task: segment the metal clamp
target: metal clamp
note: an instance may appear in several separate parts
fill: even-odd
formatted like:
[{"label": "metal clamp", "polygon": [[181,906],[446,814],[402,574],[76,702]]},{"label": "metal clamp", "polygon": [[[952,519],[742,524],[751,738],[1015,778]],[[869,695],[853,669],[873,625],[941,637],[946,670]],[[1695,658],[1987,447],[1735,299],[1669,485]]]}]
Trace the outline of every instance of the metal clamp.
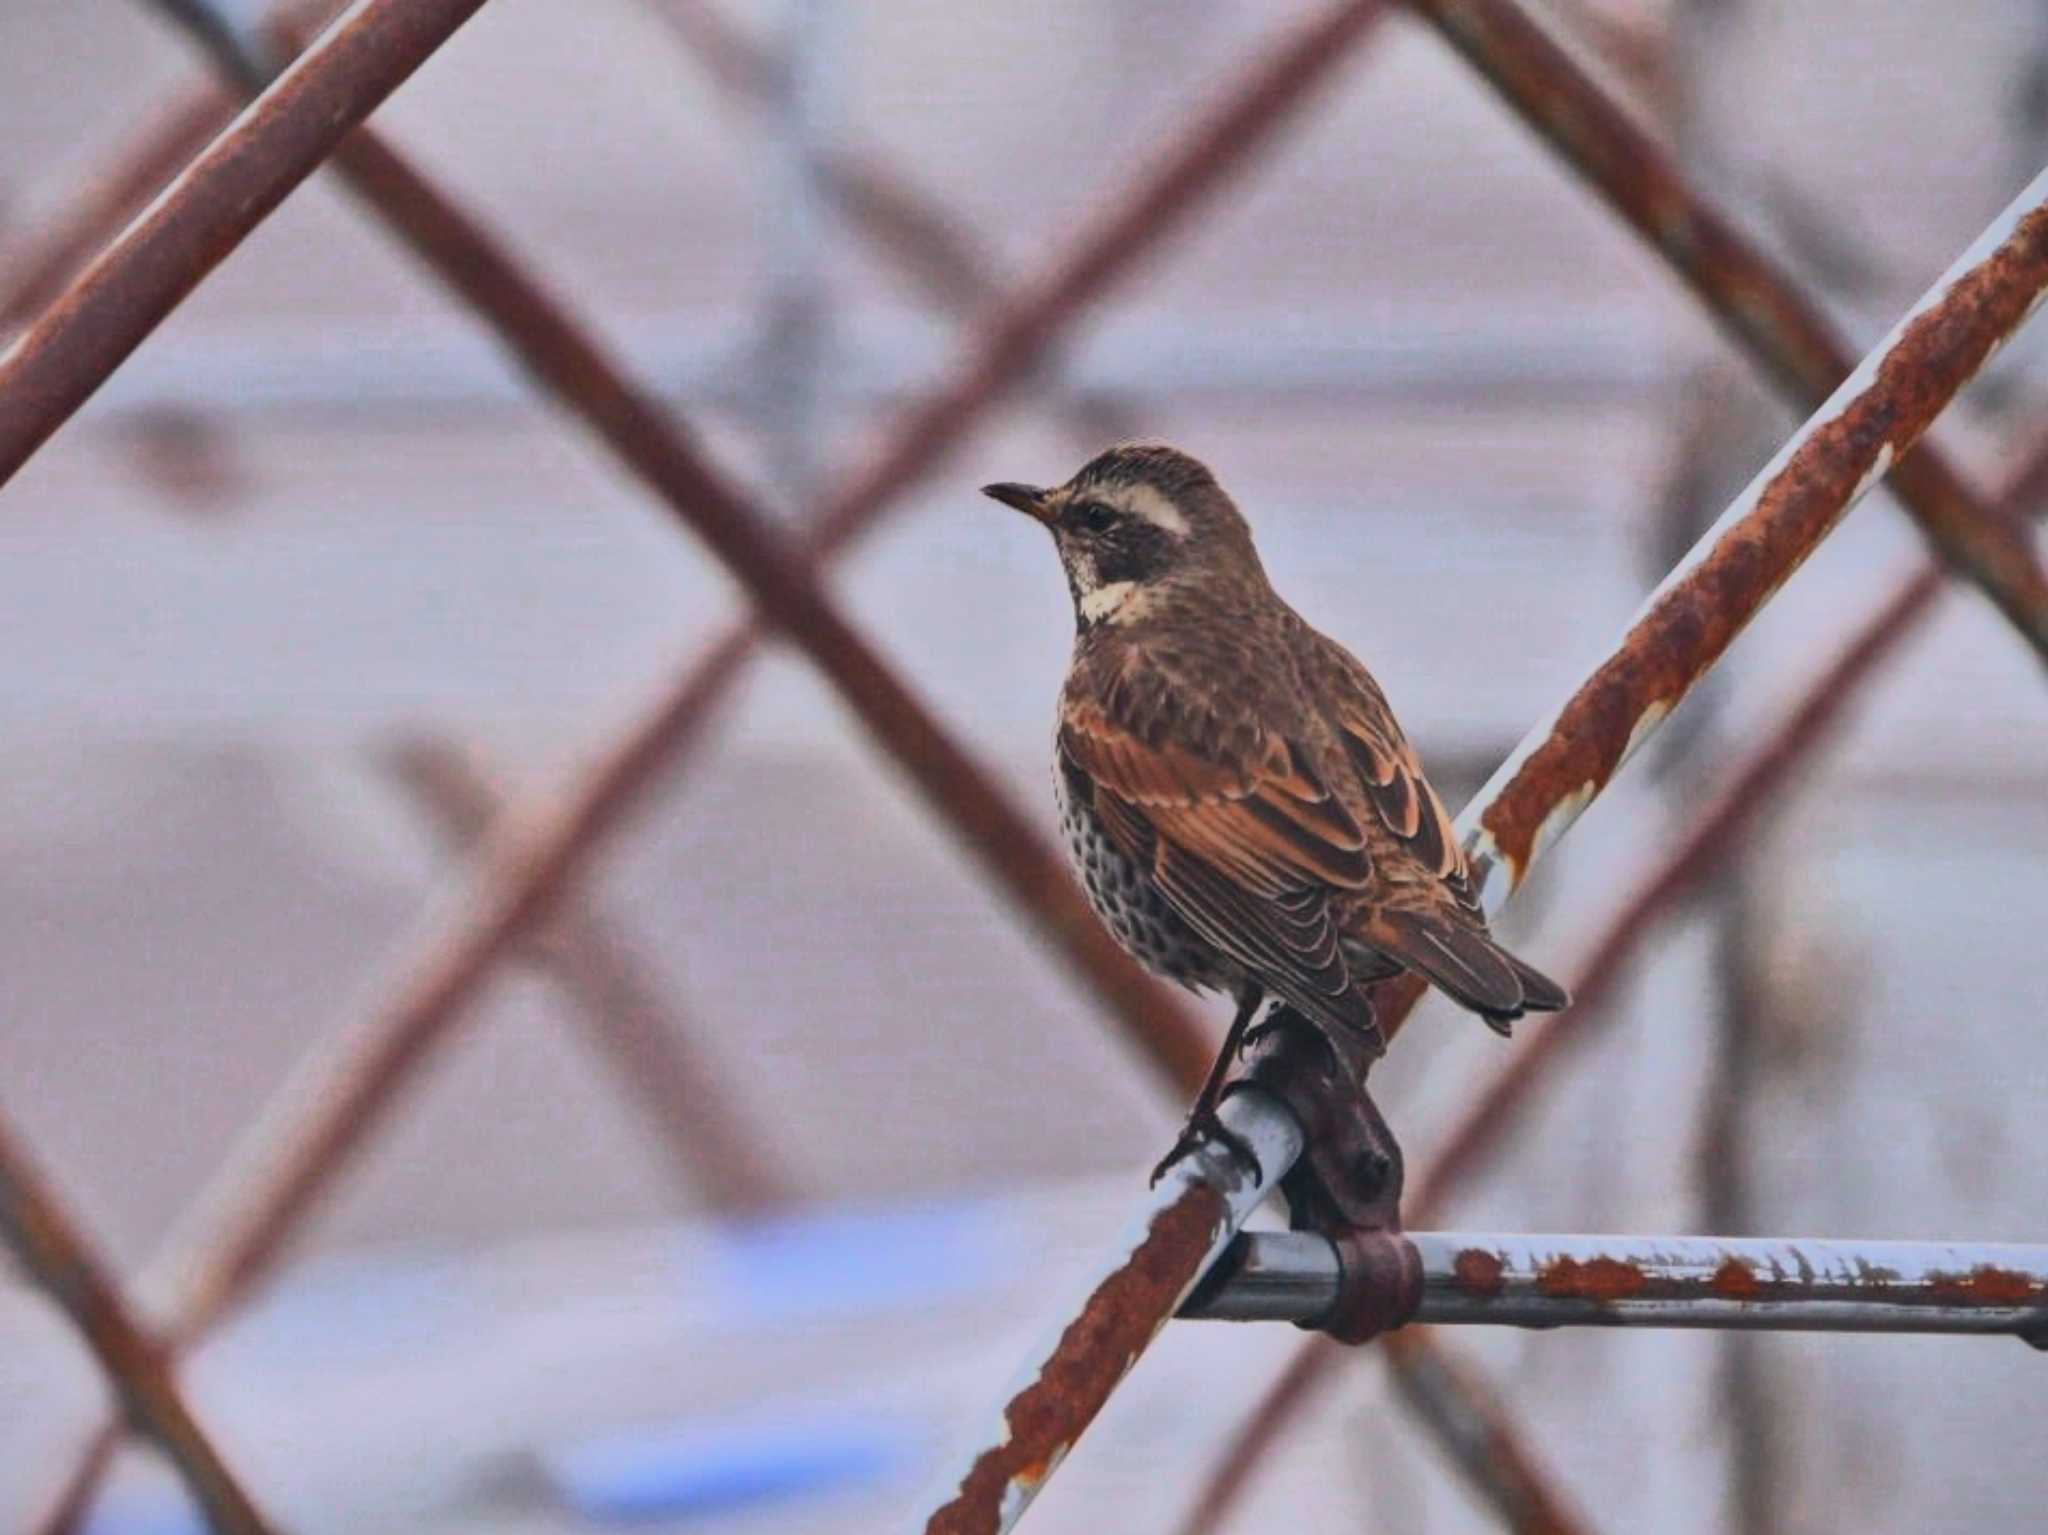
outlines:
[{"label": "metal clamp", "polygon": [[1405,1165],[1399,1145],[1365,1088],[1369,1056],[1350,1056],[1322,1030],[1290,1009],[1281,1006],[1259,1027],[1253,1059],[1242,1081],[1274,1095],[1296,1117],[1304,1133],[1304,1152],[1282,1180],[1293,1229],[1322,1234],[1337,1251],[1340,1273],[1335,1301],[1321,1316],[1299,1324],[1351,1344],[1360,1344],[1411,1319],[1421,1300],[1420,1258],[1401,1232],[1399,1208]]}]

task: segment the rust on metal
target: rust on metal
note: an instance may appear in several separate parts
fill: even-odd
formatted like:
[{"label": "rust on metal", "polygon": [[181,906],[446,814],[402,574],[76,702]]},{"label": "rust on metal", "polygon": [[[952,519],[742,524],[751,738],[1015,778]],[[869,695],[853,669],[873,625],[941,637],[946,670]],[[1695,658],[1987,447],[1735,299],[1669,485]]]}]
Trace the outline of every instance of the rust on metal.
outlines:
[{"label": "rust on metal", "polygon": [[2008,1307],[2032,1304],[2041,1300],[2048,1290],[2032,1276],[1984,1263],[1963,1274],[1934,1276],[1929,1286],[1931,1292],[1942,1299],[1955,1304],[1994,1307]]},{"label": "rust on metal", "polygon": [[[523,926],[552,902],[573,871],[653,781],[673,772],[675,755],[701,736],[761,639],[759,624],[749,619],[729,630],[596,752],[565,793],[521,799],[487,841],[470,892],[450,924],[407,955],[383,1006],[353,1035],[313,1062],[287,1097],[319,1094],[309,1119],[250,1156],[212,1200],[211,1234],[173,1251],[172,1268],[188,1274],[180,1332],[195,1336],[263,1271],[345,1154],[358,1145],[384,1100],[428,1053]],[[816,557],[838,553],[936,462],[1007,389],[1029,373],[1078,311],[1155,245],[1164,232],[1270,136],[1294,104],[1383,12],[1381,4],[1352,0],[1312,22],[1247,72],[1185,141],[979,329],[947,383],[904,417],[895,434],[825,515],[807,543]],[[500,294],[489,315],[541,292],[508,284],[520,272],[472,221],[370,132],[359,130],[348,142],[341,166],[441,274],[475,303]],[[1178,1086],[1199,1082],[1210,1051],[1201,1037],[1179,1028],[1139,1043]],[[1099,926],[1077,903],[1072,930],[1101,937]],[[1141,980],[1117,949],[1121,974]],[[591,355],[580,345],[561,354],[567,360]],[[527,307],[521,334],[533,331]]]},{"label": "rust on metal", "polygon": [[1411,1246],[1402,1238],[1399,1206],[1405,1171],[1404,1153],[1369,1094],[1369,1050],[1342,1047],[1291,1008],[1280,1007],[1265,1021],[1241,1086],[1258,1086],[1284,1105],[1303,1132],[1304,1150],[1281,1180],[1292,1228],[1325,1236],[1337,1252],[1339,1281],[1333,1303],[1311,1325],[1342,1342],[1357,1346],[1408,1321],[1421,1299],[1421,1266]]},{"label": "rust on metal", "polygon": [[103,1262],[5,1125],[0,1123],[0,1234],[29,1274],[65,1312],[99,1362],[131,1422],[158,1443],[180,1473],[213,1527],[223,1535],[268,1535],[272,1528],[191,1412],[172,1372],[168,1350],[134,1317]]},{"label": "rust on metal", "polygon": [[[1932,610],[1944,586],[1940,567],[1931,561],[1905,577],[1852,627],[1846,640],[1819,666],[1760,744],[1701,795],[1701,808],[1677,834],[1656,864],[1620,898],[1569,981],[1575,1004],[1535,1032],[1470,1102],[1416,1185],[1408,1216],[1415,1224],[1428,1225],[1443,1218],[1452,1197],[1505,1142],[1534,1092],[1582,1037],[1608,1016],[1607,1006],[1654,926],[1737,849],[1797,781],[1798,772],[1833,735],[1854,699]],[[2042,435],[2003,477],[1997,502],[2015,515],[2035,520],[2048,508],[2048,435]]]},{"label": "rust on metal", "polygon": [[1545,838],[1599,792],[1647,732],[1679,702],[1758,610],[1825,537],[1862,492],[1913,443],[1992,352],[2029,314],[2048,284],[2048,208],[2023,202],[2016,223],[1988,254],[1945,285],[1841,391],[1841,409],[1809,422],[1687,561],[1661,586],[1619,647],[1565,703],[1544,739],[1516,765],[1479,816],[1481,850],[1501,860],[1511,885],[1520,884]]},{"label": "rust on metal", "polygon": [[[181,1318],[195,1333],[263,1270],[344,1152],[360,1141],[382,1100],[424,1056],[519,929],[553,899],[576,862],[612,825],[673,748],[698,734],[760,638],[751,621],[730,631],[601,754],[566,798],[521,804],[506,834],[492,838],[459,927],[428,942],[385,1011],[306,1075],[328,1084],[315,1116],[250,1161],[257,1171],[215,1198],[226,1222],[178,1267],[191,1271]],[[1354,0],[1312,23],[1252,70],[1194,135],[981,331],[950,385],[908,416],[895,438],[827,513],[811,549],[822,556],[844,545],[940,456],[1005,389],[1033,367],[1058,330],[1259,143],[1382,9]],[[509,303],[522,320],[514,343],[532,366],[531,347],[579,341],[549,323],[555,313],[528,301],[546,297],[464,214],[371,134],[361,131],[347,143],[340,165],[428,258],[471,299],[496,319]],[[1209,1051],[1192,1025],[1139,1041],[1178,1083],[1198,1081]],[[1127,988],[1141,987],[1151,1009],[1166,1007],[1078,904],[1060,932],[1111,954]],[[595,353],[586,345],[563,345],[561,374],[580,375]],[[605,406],[618,405],[619,393],[606,389]],[[1060,887],[1072,883],[1055,860]]]},{"label": "rust on metal", "polygon": [[[2033,308],[2048,281],[2048,215],[2037,206],[2048,177],[2032,186],[1777,458],[1654,596],[1622,645],[1482,796],[1475,838],[1482,862],[1505,862],[1510,895],[1543,844],[1561,834],[1755,613],[1898,454],[1909,449],[1940,409]],[[1629,1264],[1573,1261],[1547,1278],[1585,1298],[1612,1301],[1639,1292],[1645,1277]]]},{"label": "rust on metal", "polygon": [[930,1517],[927,1535],[991,1535],[1007,1527],[1016,1503],[1034,1493],[1097,1413],[1194,1280],[1226,1213],[1224,1197],[1211,1185],[1192,1181],[1178,1198],[1157,1212],[1129,1257],[1094,1288],[1036,1377],[1010,1400],[1003,1413],[1007,1436],[978,1455],[952,1498]]},{"label": "rust on metal", "polygon": [[343,137],[401,84],[483,4],[483,0],[362,0],[319,38],[315,46],[211,143],[158,199],[86,268],[0,358],[0,485],[4,485],[169,314],[330,154]]},{"label": "rust on metal", "polygon": [[1648,1276],[1634,1263],[1607,1257],[1598,1257],[1582,1260],[1569,1256],[1562,1256],[1542,1266],[1537,1273],[1537,1285],[1546,1294],[1555,1298],[1607,1303],[1627,1299],[1642,1293],[1649,1284]]},{"label": "rust on metal", "polygon": [[[1065,1451],[1065,1447],[1071,1444],[1071,1437],[1062,1441],[1049,1441],[1049,1445],[1042,1455],[1021,1461],[1016,1468],[1016,1475],[1012,1480],[1012,1486],[1032,1486],[1051,1475],[1059,1458]],[[475,976],[481,972],[481,966],[475,970],[469,970],[469,972],[457,972],[457,974],[467,974],[467,980],[457,980],[450,991],[443,994],[448,1000],[452,1012],[455,1005],[455,1000],[462,996],[464,988],[475,981]],[[1629,735],[1635,735],[1646,728],[1641,722],[1647,718],[1655,718],[1654,712],[1647,712],[1638,717]],[[393,1075],[382,1081],[380,1091],[389,1091],[399,1078],[399,1072],[393,1069]],[[1972,1275],[1966,1279],[1958,1279],[1957,1283],[1978,1283],[1978,1271],[1972,1271]],[[528,906],[525,911],[537,911],[537,907],[531,901],[537,901],[537,896],[531,896],[528,891]],[[340,1153],[340,1146],[334,1142],[329,1142],[325,1149],[334,1154]],[[557,878],[563,878],[567,869],[567,864],[557,864]],[[770,557],[772,550],[769,555],[760,555],[760,559],[766,559],[771,566],[774,562]],[[750,634],[741,634],[741,641],[750,641]],[[797,590],[800,597],[803,590],[800,578]],[[1587,796],[1593,792],[1597,792],[1597,788],[1588,788]],[[821,608],[821,611],[829,616],[829,608]],[[287,1213],[294,1206],[286,1203]],[[847,506],[850,501],[842,501],[842,507]],[[0,479],[4,479],[4,471],[0,471]],[[1668,217],[1679,217],[1674,212]],[[600,423],[600,430],[604,430],[604,424]],[[1593,1267],[1593,1265],[1581,1265],[1581,1267]],[[1687,236],[1696,239],[1696,234]],[[882,461],[887,464],[887,455]],[[746,511],[741,505],[741,513]],[[831,525],[827,519],[827,529]],[[289,1221],[289,1213],[284,1219]],[[746,528],[740,529],[742,535]],[[259,212],[255,217],[262,217]],[[367,6],[367,8],[375,8],[375,6]],[[12,358],[8,358],[8,362],[12,362]],[[4,422],[0,422],[0,426],[4,426]],[[1995,1283],[1995,1281],[1987,1281],[1987,1283]],[[1110,1382],[1113,1387],[1115,1382]],[[281,1230],[282,1226],[275,1230]]]},{"label": "rust on metal", "polygon": [[1721,1298],[1740,1301],[1754,1299],[1763,1292],[1764,1286],[1752,1265],[1738,1256],[1731,1255],[1718,1266],[1708,1280],[1708,1289],[1715,1295]]},{"label": "rust on metal", "polygon": [[[1930,562],[1902,581],[1849,630],[1849,637],[1815,673],[1756,750],[1727,774],[1648,876],[1619,900],[1589,955],[1570,980],[1575,1005],[1536,1031],[1470,1104],[1414,1187],[1405,1215],[1417,1227],[1433,1224],[1512,1131],[1528,1101],[1575,1041],[1605,1015],[1605,1004],[1656,921],[1719,865],[1719,861],[1782,797],[1839,722],[1854,698],[1931,612],[1944,584],[1940,566]],[[1256,1404],[1227,1446],[1201,1506],[1204,1515],[1187,1525],[1181,1535],[1206,1535],[1240,1494],[1261,1449],[1274,1442],[1344,1355],[1317,1338],[1300,1345],[1277,1388]],[[2035,519],[2048,507],[2048,434],[2043,434],[2004,476],[1998,502],[2011,515]],[[1426,989],[1406,975],[1373,989],[1381,1031],[1391,1040]],[[1421,1346],[1430,1334],[1395,1334],[1386,1343]]]},{"label": "rust on metal", "polygon": [[[1534,130],[1551,143],[1668,262],[1722,323],[1794,400],[1810,410],[1849,374],[1852,354],[1797,283],[1689,186],[1672,157],[1512,0],[1410,0]],[[1906,456],[1903,443],[1893,486],[1944,559],[1983,589],[2041,655],[2048,656],[2048,573],[2026,528],[2002,508],[1979,503],[1955,469],[1929,444]]]},{"label": "rust on metal", "polygon": [[1454,1262],[1454,1272],[1461,1287],[1476,1296],[1489,1297],[1498,1295],[1503,1289],[1504,1263],[1499,1255],[1479,1248],[1465,1248],[1458,1253]]}]

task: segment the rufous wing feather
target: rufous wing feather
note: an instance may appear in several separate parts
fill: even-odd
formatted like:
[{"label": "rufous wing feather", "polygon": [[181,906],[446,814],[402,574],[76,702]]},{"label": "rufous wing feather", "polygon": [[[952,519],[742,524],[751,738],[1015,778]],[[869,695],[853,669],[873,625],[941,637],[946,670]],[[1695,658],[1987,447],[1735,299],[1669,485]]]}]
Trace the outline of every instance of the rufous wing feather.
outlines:
[{"label": "rufous wing feather", "polygon": [[1331,900],[1336,892],[1365,889],[1372,874],[1364,833],[1349,810],[1317,779],[1302,751],[1283,739],[1258,735],[1238,760],[1221,760],[1174,739],[1149,740],[1098,704],[1070,697],[1064,704],[1059,749],[1070,771],[1087,784],[1102,824],[1128,856],[1144,858],[1160,891],[1191,928],[1291,1003],[1326,1021],[1356,1027],[1350,977]]}]

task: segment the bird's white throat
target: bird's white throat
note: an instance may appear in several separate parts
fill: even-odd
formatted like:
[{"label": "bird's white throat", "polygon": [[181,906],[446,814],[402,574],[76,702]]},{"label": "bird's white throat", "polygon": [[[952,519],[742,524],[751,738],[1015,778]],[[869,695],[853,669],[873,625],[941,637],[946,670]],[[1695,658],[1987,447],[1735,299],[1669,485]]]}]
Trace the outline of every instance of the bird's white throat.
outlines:
[{"label": "bird's white throat", "polygon": [[1083,619],[1090,623],[1113,621],[1139,589],[1138,582],[1122,580],[1095,587],[1084,592],[1079,598],[1078,609]]}]

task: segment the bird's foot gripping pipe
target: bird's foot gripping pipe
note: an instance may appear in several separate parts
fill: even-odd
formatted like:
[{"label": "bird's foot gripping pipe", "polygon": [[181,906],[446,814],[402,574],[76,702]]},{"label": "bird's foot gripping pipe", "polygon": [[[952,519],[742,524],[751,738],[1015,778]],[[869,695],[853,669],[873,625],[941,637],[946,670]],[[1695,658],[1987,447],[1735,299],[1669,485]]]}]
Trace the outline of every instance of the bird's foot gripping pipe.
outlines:
[{"label": "bird's foot gripping pipe", "polygon": [[[1293,1229],[1317,1232],[1331,1242],[1338,1255],[1341,1277],[1336,1301],[1320,1318],[1301,1324],[1347,1343],[1360,1344],[1409,1320],[1421,1300],[1421,1268],[1417,1253],[1401,1233],[1399,1207],[1405,1167],[1401,1149],[1366,1089],[1367,1056],[1347,1050],[1312,1023],[1283,1006],[1267,1020],[1243,1082],[1276,1096],[1302,1125],[1305,1150],[1282,1181]],[[1204,1284],[1222,1284],[1232,1264],[1227,1254]]]}]

